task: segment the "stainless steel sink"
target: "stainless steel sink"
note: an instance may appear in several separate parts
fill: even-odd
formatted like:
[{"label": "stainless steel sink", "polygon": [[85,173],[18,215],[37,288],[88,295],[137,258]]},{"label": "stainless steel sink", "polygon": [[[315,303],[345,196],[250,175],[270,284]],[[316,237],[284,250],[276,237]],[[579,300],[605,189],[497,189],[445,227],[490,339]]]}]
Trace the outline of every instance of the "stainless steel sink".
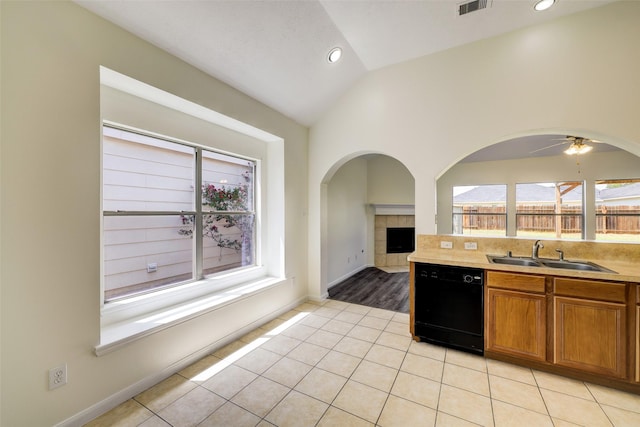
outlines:
[{"label": "stainless steel sink", "polygon": [[487,258],[491,263],[517,266],[536,267],[545,267],[561,269],[615,273],[615,271],[606,268],[594,263],[585,261],[556,260],[544,258],[517,257],[493,255],[487,255]]},{"label": "stainless steel sink", "polygon": [[509,265],[522,266],[536,267],[540,267],[541,265],[540,263],[530,258],[511,257],[503,256],[487,255],[488,260],[492,263]]},{"label": "stainless steel sink", "polygon": [[552,268],[566,269],[588,271],[595,271],[602,272],[617,273],[616,272],[591,262],[579,261],[553,260],[541,259],[540,261],[544,266]]}]

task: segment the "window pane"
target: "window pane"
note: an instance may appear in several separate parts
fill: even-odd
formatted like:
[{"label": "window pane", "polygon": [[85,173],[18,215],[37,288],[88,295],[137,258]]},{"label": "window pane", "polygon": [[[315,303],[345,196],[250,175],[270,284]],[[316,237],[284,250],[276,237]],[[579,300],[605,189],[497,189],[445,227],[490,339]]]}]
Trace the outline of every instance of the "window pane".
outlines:
[{"label": "window pane", "polygon": [[103,211],[194,211],[194,178],[195,152],[194,148],[146,136],[138,135],[133,133],[105,127],[103,141]]},{"label": "window pane", "polygon": [[192,228],[193,217],[172,216],[104,216],[104,281],[105,301],[135,294],[193,279],[193,270],[192,266],[193,252]]},{"label": "window pane", "polygon": [[534,183],[516,184],[516,232],[518,236],[546,238],[581,239],[583,234],[583,195],[581,182],[561,182],[557,183]]},{"label": "window pane", "polygon": [[453,187],[453,234],[490,235],[506,235],[506,185],[482,185],[478,186],[459,186]]},{"label": "window pane", "polygon": [[609,180],[596,182],[596,240],[630,242],[640,242],[640,179],[633,180]]},{"label": "window pane", "polygon": [[230,215],[218,214],[216,215],[203,215],[203,274],[209,274],[254,264],[254,234],[255,214],[236,214]]},{"label": "window pane", "polygon": [[202,204],[205,211],[253,211],[253,178],[254,162],[209,151],[203,150],[202,178],[203,188]]}]

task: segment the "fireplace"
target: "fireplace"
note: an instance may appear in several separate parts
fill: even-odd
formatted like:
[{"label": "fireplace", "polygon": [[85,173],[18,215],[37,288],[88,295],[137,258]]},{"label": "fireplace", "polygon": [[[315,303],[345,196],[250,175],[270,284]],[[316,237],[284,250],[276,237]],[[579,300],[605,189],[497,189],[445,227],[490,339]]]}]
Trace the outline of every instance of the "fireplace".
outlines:
[{"label": "fireplace", "polygon": [[[407,256],[414,251],[413,246],[415,243],[415,217],[412,212],[402,212],[395,214],[384,210],[382,214],[376,212],[375,217],[375,266],[380,267],[407,267],[409,264],[407,260]],[[395,248],[388,252],[388,233],[391,232],[391,239],[395,240],[394,234],[398,234],[401,240],[401,244],[397,244],[392,241],[391,244]],[[410,248],[406,245],[412,245]],[[411,237],[408,237],[409,233]]]},{"label": "fireplace", "polygon": [[415,250],[415,227],[398,227],[396,228],[387,228],[386,233],[386,254],[410,253]]}]

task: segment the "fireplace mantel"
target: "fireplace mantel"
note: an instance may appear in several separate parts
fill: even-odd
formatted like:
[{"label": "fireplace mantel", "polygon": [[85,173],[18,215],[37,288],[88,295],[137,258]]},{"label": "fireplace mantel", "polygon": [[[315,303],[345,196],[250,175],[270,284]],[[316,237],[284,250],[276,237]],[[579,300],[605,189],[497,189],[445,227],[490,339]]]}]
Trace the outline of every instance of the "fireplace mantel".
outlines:
[{"label": "fireplace mantel", "polygon": [[373,204],[369,205],[373,208],[375,215],[415,215],[415,205],[409,204]]}]

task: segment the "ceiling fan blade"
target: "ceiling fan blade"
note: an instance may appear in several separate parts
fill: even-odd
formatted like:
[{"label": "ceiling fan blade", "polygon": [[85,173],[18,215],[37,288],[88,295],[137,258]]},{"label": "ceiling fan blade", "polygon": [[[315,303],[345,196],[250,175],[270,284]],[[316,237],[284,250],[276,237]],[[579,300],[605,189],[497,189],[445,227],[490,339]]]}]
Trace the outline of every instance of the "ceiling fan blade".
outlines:
[{"label": "ceiling fan blade", "polygon": [[569,141],[564,141],[566,142],[562,142],[554,144],[538,149],[528,152],[531,154],[548,149],[565,144]]}]

